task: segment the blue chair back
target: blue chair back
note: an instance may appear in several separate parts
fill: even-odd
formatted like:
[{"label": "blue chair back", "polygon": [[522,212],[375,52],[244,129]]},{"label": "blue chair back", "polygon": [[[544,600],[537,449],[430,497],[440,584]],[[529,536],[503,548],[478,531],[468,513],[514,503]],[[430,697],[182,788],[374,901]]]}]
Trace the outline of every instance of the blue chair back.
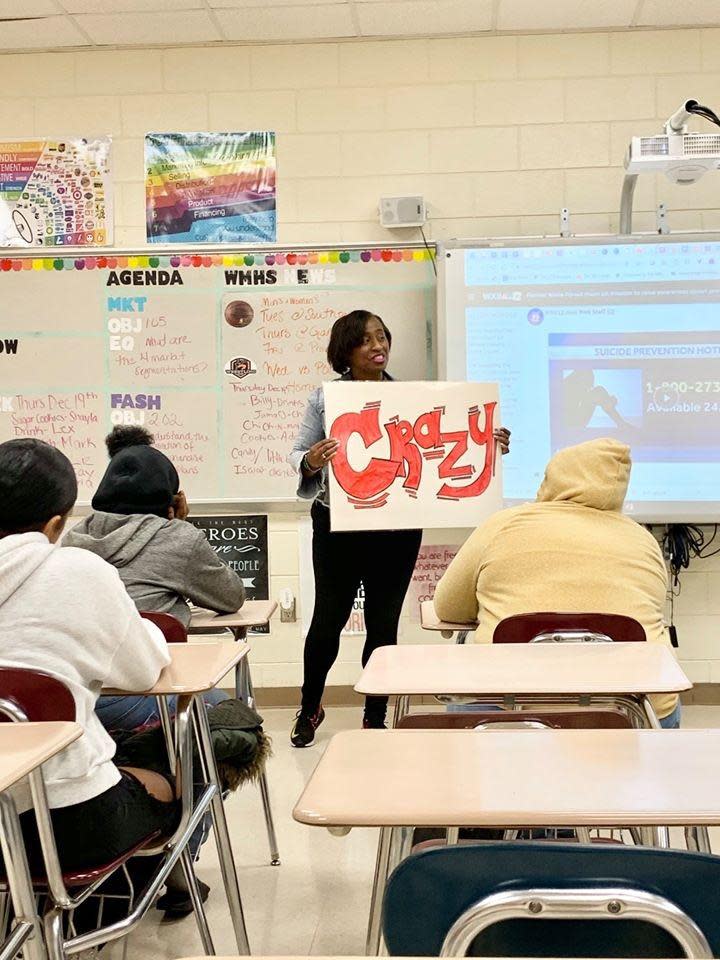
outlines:
[{"label": "blue chair back", "polygon": [[[693,920],[704,934],[715,957],[720,957],[720,857],[683,851],[624,846],[590,847],[566,844],[517,842],[440,847],[410,856],[397,867],[388,881],[383,906],[383,934],[391,956],[439,956],[446,935],[456,920],[472,905],[493,894],[519,889],[625,887],[646,891],[671,901]],[[685,955],[672,935],[648,922],[626,919],[572,920],[514,919],[499,922],[476,937],[467,954],[471,956],[566,957],[680,957]]]}]

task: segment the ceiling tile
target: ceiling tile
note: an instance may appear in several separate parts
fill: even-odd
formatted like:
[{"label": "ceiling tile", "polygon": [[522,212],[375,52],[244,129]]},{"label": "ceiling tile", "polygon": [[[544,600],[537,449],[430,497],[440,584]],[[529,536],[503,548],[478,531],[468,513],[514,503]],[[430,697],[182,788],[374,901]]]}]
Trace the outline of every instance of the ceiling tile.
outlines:
[{"label": "ceiling tile", "polygon": [[360,2],[356,8],[362,35],[367,36],[397,36],[480,32],[490,30],[492,23],[492,0],[390,0],[386,2],[374,2]]},{"label": "ceiling tile", "polygon": [[636,0],[500,0],[497,24],[498,30],[555,30],[596,29],[629,26],[637,5]]},{"label": "ceiling tile", "polygon": [[199,43],[221,39],[207,12],[199,11],[183,11],[169,16],[165,13],[139,13],[130,17],[124,14],[100,14],[78,15],[75,19],[97,45],[151,45],[155,44],[170,45],[177,43]]},{"label": "ceiling tile", "polygon": [[235,41],[290,40],[307,40],[356,36],[356,30],[353,23],[349,5],[343,4],[314,5],[277,7],[270,9],[263,7],[246,7],[241,10],[216,9],[215,14],[225,39]]},{"label": "ceiling tile", "polygon": [[170,11],[194,9],[198,10],[204,7],[203,0],[58,0],[61,7],[70,13],[103,13],[114,14],[128,12],[147,12]]},{"label": "ceiling tile", "polygon": [[53,0],[0,0],[0,19],[20,19],[33,17],[54,15],[58,14],[58,8]]},{"label": "ceiling tile", "polygon": [[720,26],[720,3],[716,0],[685,0],[681,5],[675,0],[645,0],[640,13],[638,24],[644,26],[680,26],[705,25]]},{"label": "ceiling tile", "polygon": [[68,18],[61,16],[55,16],[36,20],[13,20],[3,23],[0,35],[0,49],[7,50],[45,49],[87,45],[87,40]]}]

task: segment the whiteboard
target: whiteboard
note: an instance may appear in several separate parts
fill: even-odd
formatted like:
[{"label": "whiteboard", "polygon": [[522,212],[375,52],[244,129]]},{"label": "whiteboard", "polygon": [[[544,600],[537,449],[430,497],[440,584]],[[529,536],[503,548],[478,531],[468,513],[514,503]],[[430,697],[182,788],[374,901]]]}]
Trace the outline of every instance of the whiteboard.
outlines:
[{"label": "whiteboard", "polygon": [[399,379],[426,379],[432,376],[432,335],[435,313],[435,284],[428,251],[421,248],[355,248],[344,250],[182,252],[165,255],[111,251],[50,258],[23,254],[0,260],[0,296],[4,314],[0,331],[0,440],[33,435],[54,444],[70,457],[78,474],[80,503],[89,501],[108,463],[103,438],[115,422],[144,424],[177,467],[183,488],[195,502],[284,501],[295,499],[296,478],[286,461],[310,392],[333,375],[324,358],[330,327],[337,317],[359,307],[379,314],[394,334],[390,370]]}]

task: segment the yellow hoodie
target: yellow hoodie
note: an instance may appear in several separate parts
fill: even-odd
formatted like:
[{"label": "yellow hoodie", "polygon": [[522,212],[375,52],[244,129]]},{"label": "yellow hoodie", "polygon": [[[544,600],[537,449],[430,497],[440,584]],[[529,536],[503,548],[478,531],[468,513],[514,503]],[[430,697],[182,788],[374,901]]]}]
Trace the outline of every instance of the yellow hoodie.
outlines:
[{"label": "yellow hoodie", "polygon": [[[630,449],[613,439],[599,439],[561,450],[549,462],[535,502],[496,513],[469,537],[438,584],[433,601],[439,618],[456,622],[478,619],[477,642],[491,642],[496,624],[513,615],[540,611],[616,613],[631,616],[642,624],[649,642],[670,643],[663,620],[668,578],[661,551],[653,535],[621,512],[630,476]],[[671,695],[652,698],[658,717],[665,717],[676,707],[677,697]]]}]

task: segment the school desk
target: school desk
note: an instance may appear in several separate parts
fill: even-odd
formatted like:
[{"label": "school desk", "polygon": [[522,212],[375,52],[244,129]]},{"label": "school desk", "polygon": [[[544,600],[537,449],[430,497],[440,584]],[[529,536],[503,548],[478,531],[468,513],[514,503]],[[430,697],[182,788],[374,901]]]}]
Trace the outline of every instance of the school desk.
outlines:
[{"label": "school desk", "polygon": [[0,839],[10,895],[16,919],[12,932],[2,945],[2,954],[12,956],[22,949],[27,960],[43,960],[47,955],[43,933],[42,921],[38,913],[23,840],[19,817],[13,797],[7,790],[82,735],[82,726],[73,722],[53,722],[31,723],[0,723]]},{"label": "school desk", "polygon": [[407,713],[411,696],[477,697],[488,702],[497,702],[508,709],[527,704],[591,704],[620,708],[629,713],[640,726],[657,726],[657,721],[647,698],[649,694],[677,693],[690,689],[692,685],[668,648],[660,644],[644,643],[577,644],[464,644],[404,644],[376,648],[354,689],[363,695],[396,697],[394,725]]},{"label": "school desk", "polygon": [[149,690],[129,692],[115,689],[102,690],[104,694],[136,696],[140,693],[160,698],[178,696],[178,710],[190,710],[196,703],[199,707],[193,711],[197,749],[200,760],[200,769],[206,772],[210,783],[217,788],[211,803],[211,810],[216,840],[217,851],[239,952],[244,955],[250,953],[238,880],[222,798],[222,786],[219,781],[212,745],[212,739],[206,711],[202,699],[202,693],[214,688],[249,652],[247,643],[227,640],[198,644],[168,644],[171,663],[163,669],[157,682]]},{"label": "school desk", "polygon": [[652,827],[657,845],[667,846],[667,825],[704,826],[720,824],[720,730],[594,730],[500,731],[411,729],[377,731],[369,730],[344,732],[333,736],[292,813],[295,821],[340,832],[353,827],[381,827],[368,933],[368,954],[377,954],[380,942],[380,908],[387,875],[406,852],[412,827],[530,828],[535,827]]},{"label": "school desk", "polygon": [[[200,634],[210,629],[224,628],[231,631],[236,641],[240,642],[246,640],[248,628],[267,625],[279,605],[273,600],[247,600],[238,611],[230,614],[218,614],[208,610],[194,609],[192,613],[189,634]],[[271,856],[271,865],[280,865],[280,857],[271,806],[269,790],[266,773],[264,768],[258,779]],[[235,673],[236,697],[245,701],[251,707],[255,708],[255,700],[250,668],[249,657],[245,656],[238,663]]]},{"label": "school desk", "polygon": [[466,642],[468,634],[475,631],[478,626],[478,621],[458,622],[441,621],[435,610],[433,600],[427,600],[420,603],[421,621],[422,630],[437,631],[446,639],[450,639],[457,632],[456,643],[462,644]]},{"label": "school desk", "polygon": [[[219,614],[212,611],[198,608],[193,609],[188,634],[203,634],[206,630],[229,629],[237,641],[246,639],[248,629],[267,625],[278,606],[276,600],[247,600],[237,612],[226,614]],[[239,663],[236,673],[236,696],[246,701],[250,706],[254,706],[254,694],[248,658],[244,657]]]}]

